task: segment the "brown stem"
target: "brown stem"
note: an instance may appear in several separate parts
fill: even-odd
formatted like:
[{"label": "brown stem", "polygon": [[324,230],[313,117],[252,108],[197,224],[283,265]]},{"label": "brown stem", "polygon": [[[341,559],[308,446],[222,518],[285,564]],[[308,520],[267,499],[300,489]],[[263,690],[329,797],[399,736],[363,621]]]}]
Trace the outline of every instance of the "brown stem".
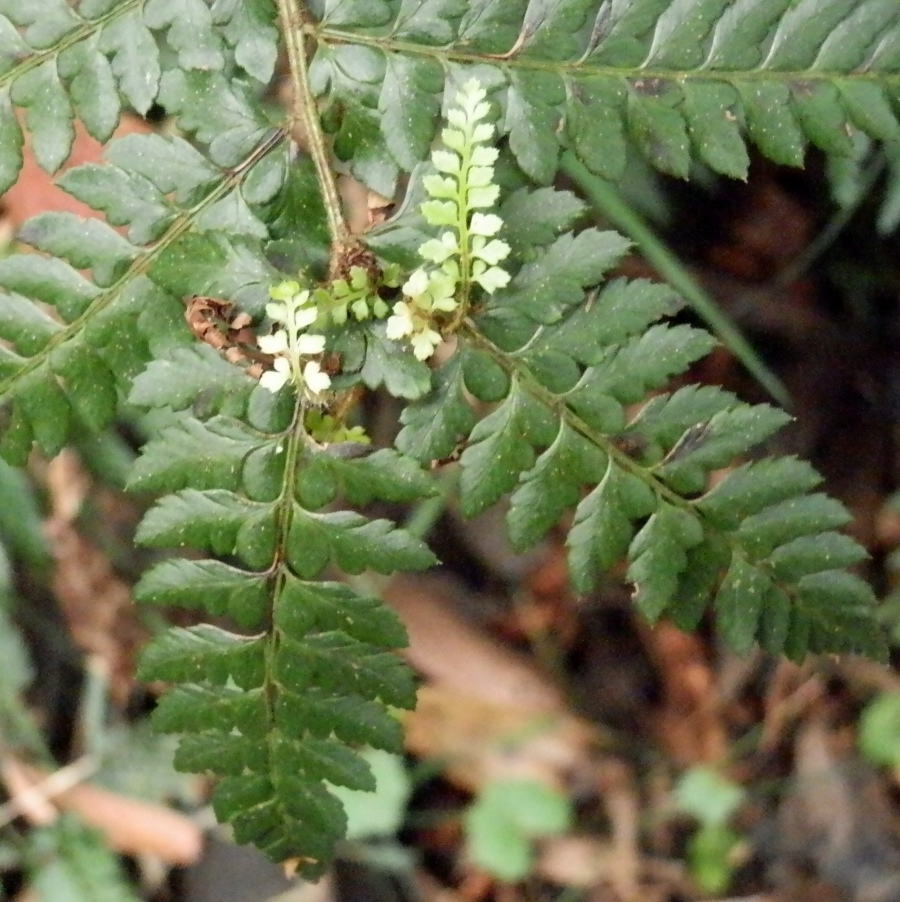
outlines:
[{"label": "brown stem", "polygon": [[332,270],[342,256],[352,239],[349,228],[344,218],[341,201],[331,164],[331,158],[318,113],[317,103],[309,80],[304,27],[308,20],[308,13],[300,0],[277,0],[280,21],[284,35],[293,84],[293,97],[291,119],[304,130],[308,144],[308,149],[314,164],[327,218],[332,247]]}]

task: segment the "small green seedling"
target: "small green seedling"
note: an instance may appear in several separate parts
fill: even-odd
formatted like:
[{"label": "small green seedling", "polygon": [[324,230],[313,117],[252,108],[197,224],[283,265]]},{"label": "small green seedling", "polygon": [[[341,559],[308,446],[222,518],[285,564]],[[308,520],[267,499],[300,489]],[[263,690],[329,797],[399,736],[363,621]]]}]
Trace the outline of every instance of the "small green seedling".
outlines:
[{"label": "small green seedling", "polygon": [[744,789],[709,767],[693,767],[684,774],[674,789],[673,798],[675,809],[680,813],[691,816],[699,822],[699,827],[689,841],[687,852],[689,870],[695,882],[704,892],[717,893],[726,889],[731,881],[735,853],[741,842],[741,836],[729,827],[728,822],[744,800]]},{"label": "small green seedling", "polygon": [[533,840],[542,837],[556,835],[566,830],[571,823],[571,807],[568,799],[559,792],[534,780],[518,779],[492,782],[486,785],[465,815],[464,824],[470,858],[473,863],[501,881],[512,882],[524,879],[531,872],[533,864]]},{"label": "small green seedling", "polygon": [[860,752],[867,760],[876,765],[894,768],[900,766],[900,692],[892,692],[879,695],[865,707],[860,718],[858,740]]}]

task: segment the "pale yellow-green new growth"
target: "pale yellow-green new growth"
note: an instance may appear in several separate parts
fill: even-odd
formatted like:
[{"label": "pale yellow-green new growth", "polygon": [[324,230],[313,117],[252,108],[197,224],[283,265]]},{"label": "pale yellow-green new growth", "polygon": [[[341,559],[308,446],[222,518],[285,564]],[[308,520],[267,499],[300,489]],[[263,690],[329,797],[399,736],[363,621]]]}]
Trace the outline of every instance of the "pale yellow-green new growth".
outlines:
[{"label": "pale yellow-green new growth", "polygon": [[308,290],[301,291],[297,282],[286,281],[270,288],[269,294],[274,300],[266,306],[267,315],[282,326],[271,335],[259,337],[258,344],[263,353],[275,355],[273,369],[265,372],[260,379],[260,385],[275,393],[289,382],[305,392],[313,401],[319,401],[321,394],[329,388],[331,383],[330,377],[321,368],[320,361],[310,358],[319,355],[324,351],[325,339],[324,335],[312,334],[303,331],[315,322],[319,314]]},{"label": "pale yellow-green new growth", "polygon": [[431,356],[442,339],[434,314],[457,312],[461,303],[467,305],[471,285],[476,284],[489,294],[509,283],[509,274],[498,265],[509,254],[510,246],[496,237],[504,223],[498,215],[478,211],[495,205],[500,189],[493,182],[497,150],[484,144],[494,136],[494,125],[482,121],[491,112],[485,91],[475,79],[465,83],[454,99],[457,105],[448,112],[449,126],[443,129],[441,137],[447,149],[434,151],[431,159],[438,173],[425,176],[423,184],[431,199],[421,205],[423,216],[430,225],[450,227],[419,247],[420,256],[434,267],[422,267],[414,271],[403,286],[404,299],[394,305],[393,314],[387,321],[387,336],[396,340],[408,338],[418,359],[424,360]]}]

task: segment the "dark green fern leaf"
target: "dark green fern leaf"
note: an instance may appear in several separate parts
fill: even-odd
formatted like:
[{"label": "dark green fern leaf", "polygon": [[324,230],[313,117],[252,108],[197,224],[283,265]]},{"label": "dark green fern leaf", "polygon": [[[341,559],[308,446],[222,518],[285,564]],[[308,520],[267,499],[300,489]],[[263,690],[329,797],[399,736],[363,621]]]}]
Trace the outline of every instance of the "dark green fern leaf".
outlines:
[{"label": "dark green fern leaf", "polygon": [[[411,68],[442,59],[447,83],[463,81],[458,60],[463,55],[504,111],[499,127],[522,170],[535,182],[549,185],[556,171],[561,138],[592,172],[618,180],[631,146],[659,170],[684,178],[695,159],[725,175],[745,179],[748,166],[747,137],[776,162],[801,166],[809,142],[832,154],[850,154],[853,130],[881,139],[896,139],[899,119],[893,102],[900,77],[900,26],[892,0],[870,0],[857,4],[755,0],[742,3],[638,0],[620,8],[599,0],[564,3],[511,3],[506,0],[484,0],[465,15],[452,6],[444,17],[423,17],[412,41],[403,44],[404,65]],[[378,34],[371,35],[371,14],[364,0],[327,10],[320,24],[316,66],[331,73],[323,79],[329,103],[377,105],[382,78],[390,82],[404,12]],[[424,157],[436,130],[435,118],[425,115],[395,123],[382,119],[378,140],[346,126],[343,154],[358,176],[378,190],[373,178],[400,166],[407,169]],[[364,48],[368,65],[336,69],[339,61]],[[420,80],[419,89],[439,97],[442,88]],[[406,152],[391,153],[400,141]]]},{"label": "dark green fern leaf", "polygon": [[[302,872],[313,878],[322,872],[345,828],[343,808],[328,786],[368,789],[374,786],[367,764],[350,745],[365,744],[396,751],[401,745],[400,725],[386,707],[411,707],[415,699],[413,677],[395,653],[406,641],[402,624],[377,599],[359,595],[338,582],[311,582],[330,561],[350,573],[426,568],[435,558],[422,542],[384,520],[370,520],[352,511],[321,512],[305,508],[300,473],[327,475],[348,498],[400,500],[429,494],[430,482],[411,461],[390,450],[352,459],[335,458],[297,432],[295,420],[251,397],[246,415],[277,430],[264,433],[236,419],[218,415],[203,423],[186,416],[146,447],[133,476],[135,486],[178,491],[161,499],[147,514],[137,533],[141,543],[205,549],[230,560],[166,560],[146,573],[134,592],[139,601],[200,609],[213,616],[229,618],[240,629],[261,631],[248,637],[218,627],[202,626],[167,631],[148,646],[141,663],[141,677],[178,683],[154,714],[157,728],[183,734],[175,763],[183,769],[210,772],[220,778],[212,801],[219,817],[232,823],[237,841],[254,843],[276,860],[299,858]],[[278,490],[266,501],[253,500],[261,477],[251,463],[256,452],[270,450],[278,464],[271,477]],[[261,385],[252,395],[272,397]]]},{"label": "dark green fern leaf", "polygon": [[[130,478],[134,490],[162,493],[138,528],[140,543],[209,553],[210,559],[163,559],[145,573],[134,591],[139,602],[191,608],[220,621],[158,635],[142,658],[141,677],[174,683],[154,713],[158,729],[182,734],[177,764],[216,776],[215,813],[276,860],[296,859],[304,876],[321,875],[346,825],[343,806],[329,788],[371,789],[374,781],[358,747],[400,750],[402,726],[389,709],[413,706],[415,683],[397,653],[407,640],[401,623],[376,598],[355,593],[336,575],[426,569],[436,562],[425,543],[390,521],[339,506],[414,502],[435,492],[422,468],[459,462],[459,507],[472,516],[508,497],[507,524],[514,547],[526,550],[574,511],[566,542],[574,587],[590,593],[606,570],[625,559],[638,611],[693,630],[707,612],[730,647],[801,658],[809,652],[885,653],[869,586],[850,572],[866,555],[841,529],[849,515],[838,502],[818,492],[816,471],[794,458],[752,458],[787,417],[718,389],[680,384],[688,368],[716,345],[707,333],[676,319],[681,304],[668,287],[611,277],[630,247],[624,237],[594,228],[579,197],[552,186],[563,146],[596,174],[617,181],[631,155],[684,179],[698,162],[730,177],[746,177],[750,141],[776,162],[800,165],[810,143],[833,157],[855,153],[861,142],[900,137],[900,21],[894,0],[837,3],[820,0],[563,0],[351,0],[296,5],[297,22],[274,0],[0,0],[0,191],[14,182],[21,166],[24,125],[40,166],[55,172],[68,157],[77,119],[99,141],[108,141],[124,108],[163,111],[177,136],[133,135],[108,143],[104,161],[68,169],[58,182],[107,221],[48,212],[24,224],[18,237],[34,251],[0,259],[0,455],[23,463],[34,445],[53,456],[76,434],[107,428],[123,400],[153,413],[139,424],[151,432]],[[429,296],[427,331],[397,301],[417,295],[405,285],[442,210],[419,206],[452,165],[438,155],[424,165],[459,86],[475,78],[488,93],[482,162],[470,176],[500,184],[467,197],[488,216],[456,226],[479,237],[471,256],[487,268],[461,276],[456,298]],[[345,170],[388,198],[411,172],[407,196],[393,217],[370,231],[370,256],[346,223],[328,167]],[[364,387],[406,400],[395,450],[373,450],[344,416]],[[308,287],[318,307],[310,378],[273,348],[286,314],[273,297],[305,304]],[[327,295],[332,278],[346,286],[362,272],[373,295],[340,326]],[[266,92],[286,27],[297,30],[284,41],[295,97],[282,113]],[[448,338],[433,369],[409,330],[430,345]],[[450,250],[442,272],[453,281],[466,253]],[[293,388],[278,388],[272,360],[289,366]],[[308,141],[299,150],[291,137],[300,123]],[[313,49],[308,71],[297,53]]]},{"label": "dark green fern leaf", "polygon": [[[570,509],[577,508],[568,539],[570,568],[576,589],[588,592],[602,572],[627,553],[637,608],[653,621],[664,614],[691,629],[707,609],[714,611],[724,640],[742,652],[757,643],[772,652],[801,657],[811,648],[883,654],[872,610],[873,597],[854,582],[849,600],[833,601],[835,624],[829,632],[825,612],[808,613],[813,590],[839,595],[829,581],[866,557],[855,541],[834,531],[849,519],[838,501],[808,492],[821,480],[811,467],[790,457],[741,465],[709,490],[708,478],[767,439],[790,418],[769,406],[749,406],[717,388],[689,386],[648,398],[715,345],[704,331],[657,321],[678,309],[668,289],[620,280],[588,293],[580,304],[570,302],[550,315],[559,321],[543,325],[491,315],[495,309],[507,309],[503,297],[489,299],[482,317],[499,336],[501,322],[515,322],[498,347],[474,331],[466,332],[460,354],[466,384],[477,397],[496,405],[462,437],[460,500],[463,512],[475,515],[511,492],[508,526],[514,547],[529,548]],[[431,398],[407,408],[406,421],[433,427],[435,420],[424,411],[454,409]],[[531,266],[535,277],[540,277],[543,257]]]},{"label": "dark green fern leaf", "polygon": [[[116,413],[119,399],[154,354],[163,357],[138,388],[134,400],[183,408],[212,386],[218,397],[206,397],[207,411],[241,409],[242,403],[223,390],[225,384],[241,387],[237,395],[246,398],[253,383],[230,365],[225,383],[207,377],[227,369],[209,353],[185,350],[192,338],[184,323],[182,296],[204,293],[234,301],[257,314],[264,306],[273,270],[265,259],[261,239],[249,237],[247,232],[269,233],[242,197],[243,186],[276,144],[271,137],[253,150],[242,173],[219,169],[185,141],[152,136],[130,136],[109,144],[107,165],[87,164],[67,171],[59,183],[74,196],[106,214],[109,224],[128,227],[125,237],[102,222],[63,213],[43,213],[25,223],[18,236],[43,254],[13,254],[0,262],[0,334],[12,347],[0,379],[0,400],[13,404],[9,420],[17,430],[1,447],[11,461],[22,461],[34,439],[47,454],[55,454],[69,435],[67,424],[81,423],[92,429],[103,429]],[[176,361],[195,373],[167,391],[157,377]],[[56,411],[52,433],[36,423],[37,406],[44,398]],[[220,231],[208,237],[201,233],[213,215]],[[230,198],[240,199],[232,211],[220,206]],[[148,378],[153,380],[154,391],[147,397]],[[90,279],[77,270],[89,270]],[[268,212],[258,205],[260,217]]]},{"label": "dark green fern leaf", "polygon": [[459,440],[468,437],[476,418],[463,393],[464,383],[460,356],[456,355],[435,373],[436,386],[432,394],[423,401],[406,408],[401,416],[403,427],[396,440],[397,449],[423,463],[447,457],[453,452]]},{"label": "dark green fern leaf", "polygon": [[22,107],[38,163],[49,172],[55,172],[69,155],[74,138],[73,121],[77,115],[88,133],[101,142],[107,142],[118,124],[124,105],[145,116],[177,73],[220,72],[231,59],[263,84],[271,78],[276,52],[275,9],[268,0],[256,0],[255,4],[218,1],[212,10],[203,0],[82,0],[76,11],[71,4],[48,2],[22,3],[10,0],[0,3],[0,98],[3,138],[0,142],[0,191],[4,191],[15,181],[21,166],[21,128],[10,106]]}]

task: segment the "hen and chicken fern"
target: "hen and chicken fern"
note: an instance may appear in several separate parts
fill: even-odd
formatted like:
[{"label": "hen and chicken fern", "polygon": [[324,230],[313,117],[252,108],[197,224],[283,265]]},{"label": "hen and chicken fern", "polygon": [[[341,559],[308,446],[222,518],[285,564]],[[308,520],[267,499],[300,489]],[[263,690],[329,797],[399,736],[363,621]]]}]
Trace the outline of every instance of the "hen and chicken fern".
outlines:
[{"label": "hen and chicken fern", "polygon": [[[510,496],[507,520],[513,546],[527,549],[573,509],[568,548],[573,584],[588,593],[601,572],[626,557],[636,606],[650,621],[665,615],[687,630],[711,607],[720,635],[739,652],[755,645],[799,660],[809,652],[885,653],[868,584],[846,571],[866,556],[843,532],[845,508],[815,489],[820,477],[800,459],[763,457],[738,465],[710,488],[710,473],[733,464],[788,420],[778,409],[748,405],[715,387],[666,387],[715,344],[705,331],[671,321],[679,301],[666,286],[608,277],[629,247],[621,236],[584,225],[589,210],[574,193],[553,186],[562,151],[613,183],[633,152],[663,172],[685,178],[696,161],[730,177],[747,176],[747,138],[776,162],[800,166],[809,142],[831,155],[850,154],[856,132],[887,142],[900,137],[900,11],[893,0],[320,0],[0,0],[0,189],[14,184],[22,165],[23,125],[39,165],[56,172],[70,155],[75,120],[106,145],[104,162],[64,170],[57,183],[106,219],[47,212],[26,222],[17,238],[34,249],[0,259],[0,454],[21,465],[34,445],[53,456],[76,434],[107,428],[123,404],[156,411],[156,428],[132,474],[133,489],[166,493],[145,516],[137,540],[215,556],[167,559],[146,573],[134,591],[139,601],[201,609],[219,623],[169,631],[150,643],[140,667],[143,677],[174,683],[154,716],[159,729],[183,733],[177,765],[218,775],[216,814],[276,860],[295,858],[308,876],[322,873],[345,821],[329,786],[372,787],[372,777],[354,747],[399,748],[402,729],[390,710],[414,704],[414,682],[396,654],[405,632],[379,600],[352,592],[338,574],[423,569],[436,563],[426,545],[385,519],[371,520],[351,508],[376,499],[409,503],[433,490],[429,470],[461,450],[459,504],[471,516]],[[372,451],[347,419],[365,387],[407,400],[395,448]],[[364,235],[350,234],[334,178],[345,171],[384,197],[406,194],[393,217]],[[123,108],[168,116],[168,133],[110,139]],[[207,295],[225,316],[202,331],[185,326],[185,303]],[[259,338],[256,350],[231,340],[250,325]]]}]

